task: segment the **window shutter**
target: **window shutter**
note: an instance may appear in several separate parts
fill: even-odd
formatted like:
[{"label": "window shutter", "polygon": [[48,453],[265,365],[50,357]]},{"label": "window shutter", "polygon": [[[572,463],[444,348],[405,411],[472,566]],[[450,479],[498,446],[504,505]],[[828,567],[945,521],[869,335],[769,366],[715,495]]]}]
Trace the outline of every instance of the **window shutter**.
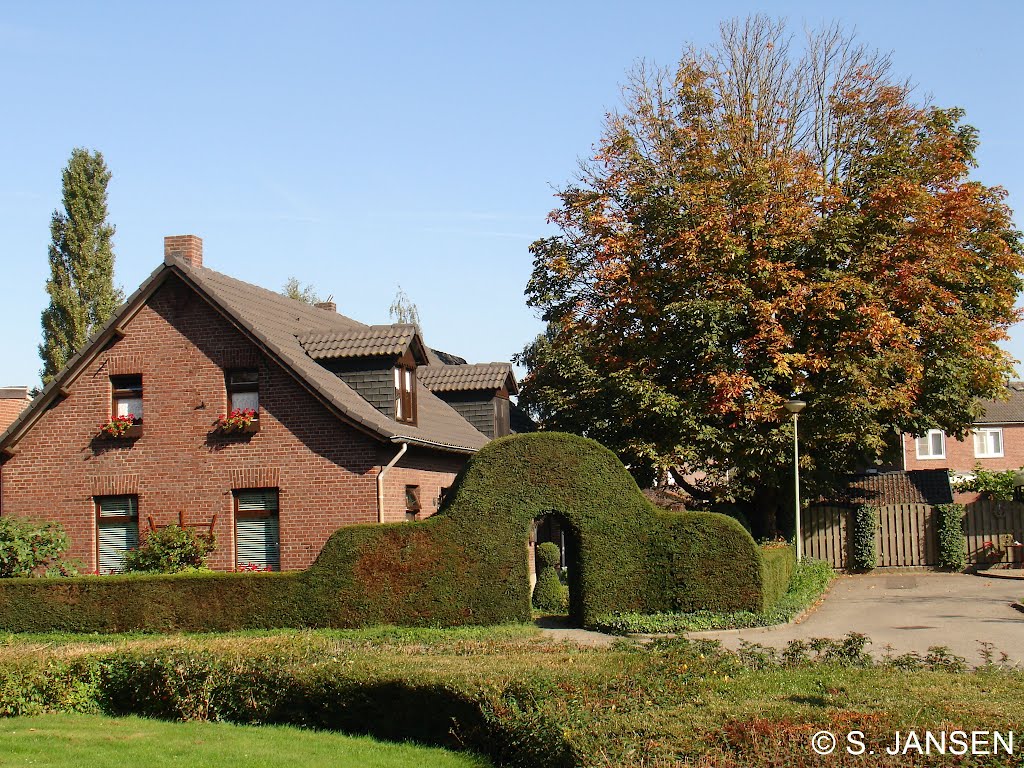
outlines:
[{"label": "window shutter", "polygon": [[278,493],[276,489],[261,489],[237,492],[238,513],[235,523],[236,535],[236,566],[253,565],[274,570],[280,570],[280,550],[278,504]]},{"label": "window shutter", "polygon": [[268,513],[278,513],[278,493],[276,489],[241,490],[237,495],[239,512]]},{"label": "window shutter", "polygon": [[123,556],[125,551],[139,547],[139,536],[137,498],[133,496],[104,497],[98,500],[100,515],[98,525],[99,561],[98,565],[100,573],[117,573],[123,570]]}]

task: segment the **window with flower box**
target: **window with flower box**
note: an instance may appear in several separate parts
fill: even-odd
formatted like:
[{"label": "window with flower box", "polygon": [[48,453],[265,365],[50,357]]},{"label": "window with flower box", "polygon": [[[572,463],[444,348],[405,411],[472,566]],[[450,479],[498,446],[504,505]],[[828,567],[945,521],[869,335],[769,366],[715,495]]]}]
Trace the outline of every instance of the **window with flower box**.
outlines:
[{"label": "window with flower box", "polygon": [[122,375],[111,377],[111,420],[103,429],[104,434],[110,436],[131,438],[141,435],[143,418],[143,387],[141,375]]},{"label": "window with flower box", "polygon": [[97,569],[100,574],[120,573],[124,566],[124,552],[139,547],[138,496],[122,495],[120,496],[103,496],[95,497],[97,524]]},{"label": "window with flower box", "polygon": [[226,433],[236,433],[251,434],[259,431],[259,378],[257,369],[240,369],[227,371],[225,376],[228,399],[228,412],[219,418],[219,428]]}]

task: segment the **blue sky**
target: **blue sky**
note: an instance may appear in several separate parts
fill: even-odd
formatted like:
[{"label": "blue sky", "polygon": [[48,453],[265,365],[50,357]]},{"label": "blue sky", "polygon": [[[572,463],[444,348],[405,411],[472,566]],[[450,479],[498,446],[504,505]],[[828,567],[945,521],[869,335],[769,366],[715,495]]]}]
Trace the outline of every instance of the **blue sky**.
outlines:
[{"label": "blue sky", "polygon": [[[911,78],[941,106],[962,105],[981,136],[979,179],[1008,188],[1013,208],[1024,205],[1024,161],[1018,147],[1023,113],[1020,27],[1024,12],[1013,2],[888,2],[829,5],[820,2],[512,3],[259,3],[6,3],[0,11],[0,80],[4,103],[0,141],[6,152],[0,173],[0,225],[4,280],[0,292],[0,386],[38,382],[39,315],[44,307],[49,218],[60,201],[60,172],[75,145],[101,150],[111,170],[110,219],[116,226],[116,280],[129,294],[161,262],[163,235],[192,233],[204,237],[207,266],[276,290],[292,275],[335,297],[340,311],[363,322],[384,322],[399,282],[419,308],[428,344],[478,361],[510,359],[541,327],[521,295],[531,268],[528,243],[552,231],[545,220],[556,187],[567,181],[598,138],[603,114],[618,104],[618,86],[637,59],[672,65],[686,42],[702,45],[714,40],[720,20],[757,11],[788,17],[795,30],[838,18],[874,47],[893,52],[896,71]],[[1008,349],[1024,359],[1024,329],[1016,329]]]}]

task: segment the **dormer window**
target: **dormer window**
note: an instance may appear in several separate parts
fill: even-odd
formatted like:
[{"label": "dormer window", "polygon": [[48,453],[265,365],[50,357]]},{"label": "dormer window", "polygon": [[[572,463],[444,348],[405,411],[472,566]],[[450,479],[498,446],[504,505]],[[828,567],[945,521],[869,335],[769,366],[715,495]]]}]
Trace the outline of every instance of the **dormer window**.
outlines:
[{"label": "dormer window", "polygon": [[394,368],[395,400],[395,420],[403,423],[416,424],[415,372],[415,368],[401,365]]},{"label": "dormer window", "polygon": [[226,372],[226,376],[229,405],[228,411],[238,411],[253,410],[258,416],[259,410],[258,369],[239,369]]},{"label": "dormer window", "polygon": [[136,424],[142,422],[143,416],[142,381],[141,375],[111,376],[112,396],[112,414],[114,418],[131,416]]}]

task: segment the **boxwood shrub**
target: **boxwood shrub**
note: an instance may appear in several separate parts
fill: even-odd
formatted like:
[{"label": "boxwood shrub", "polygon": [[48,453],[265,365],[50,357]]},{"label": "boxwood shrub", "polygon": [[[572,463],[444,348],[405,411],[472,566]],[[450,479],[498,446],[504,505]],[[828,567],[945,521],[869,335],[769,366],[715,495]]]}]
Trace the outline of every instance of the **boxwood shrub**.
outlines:
[{"label": "boxwood shrub", "polygon": [[762,610],[776,599],[785,568],[773,559],[767,565],[754,541],[737,521],[719,514],[659,511],[650,505],[616,455],[592,440],[561,433],[532,433],[493,440],[465,466],[440,512],[422,522],[347,526],[336,531],[308,571],[283,574],[203,574],[72,578],[55,581],[5,580],[0,584],[0,630],[25,631],[209,630],[288,627],[350,627],[374,624],[421,625],[490,624],[529,620],[531,608],[525,543],[534,519],[557,513],[574,546],[569,549],[570,616],[577,624],[590,625],[600,616],[620,612],[716,610]]}]

